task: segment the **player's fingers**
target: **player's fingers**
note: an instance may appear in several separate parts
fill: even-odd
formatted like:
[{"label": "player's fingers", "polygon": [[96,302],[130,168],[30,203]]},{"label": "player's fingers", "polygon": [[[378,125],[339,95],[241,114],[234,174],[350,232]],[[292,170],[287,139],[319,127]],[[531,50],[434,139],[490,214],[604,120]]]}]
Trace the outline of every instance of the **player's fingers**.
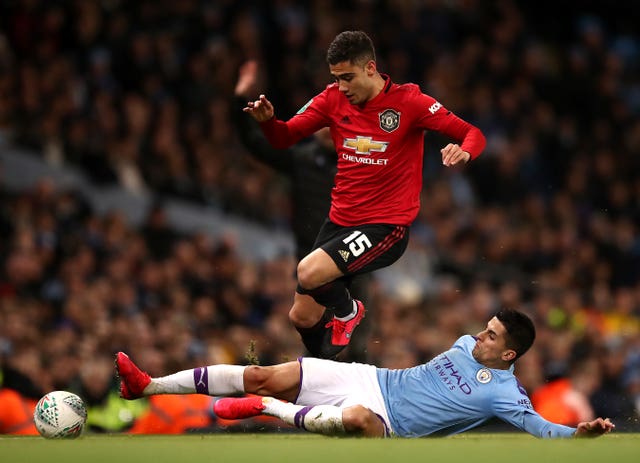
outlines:
[{"label": "player's fingers", "polygon": [[455,144],[450,144],[444,149],[443,156],[443,164],[447,166],[452,166],[457,164],[464,159],[463,153],[459,146]]},{"label": "player's fingers", "polygon": [[448,166],[451,160],[451,156],[453,144],[448,144],[448,145],[441,149],[443,165]]},{"label": "player's fingers", "polygon": [[454,161],[452,165],[456,165],[462,163],[466,163],[470,159],[470,155],[466,152],[461,150],[459,148],[455,156],[455,163]]},{"label": "player's fingers", "polygon": [[453,166],[459,163],[460,160],[458,155],[455,153],[449,155],[448,158],[446,165],[449,166]]},{"label": "player's fingers", "polygon": [[593,430],[601,433],[605,433],[609,432],[612,428],[612,424],[610,420],[608,418],[606,419],[598,418],[598,419],[594,421],[595,425]]}]

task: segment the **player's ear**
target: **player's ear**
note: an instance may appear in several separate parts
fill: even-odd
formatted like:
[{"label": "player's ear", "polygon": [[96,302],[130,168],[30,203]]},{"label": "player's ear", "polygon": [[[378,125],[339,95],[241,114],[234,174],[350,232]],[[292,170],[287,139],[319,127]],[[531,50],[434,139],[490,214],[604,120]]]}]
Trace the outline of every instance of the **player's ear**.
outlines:
[{"label": "player's ear", "polygon": [[502,355],[502,360],[507,362],[511,362],[514,361],[517,355],[516,351],[512,349],[507,349],[509,350],[504,351]]},{"label": "player's ear", "polygon": [[369,77],[372,77],[376,72],[376,64],[374,60],[369,60],[365,65],[365,71]]}]

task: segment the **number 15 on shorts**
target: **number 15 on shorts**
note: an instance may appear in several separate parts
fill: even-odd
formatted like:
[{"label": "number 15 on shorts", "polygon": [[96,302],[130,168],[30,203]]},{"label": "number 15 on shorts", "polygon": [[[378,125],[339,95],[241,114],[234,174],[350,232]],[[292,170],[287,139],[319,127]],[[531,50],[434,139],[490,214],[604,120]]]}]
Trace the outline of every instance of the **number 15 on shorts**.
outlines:
[{"label": "number 15 on shorts", "polygon": [[356,230],[342,241],[347,245],[353,256],[357,257],[363,253],[366,250],[372,247],[372,244],[369,239],[365,234],[360,231]]}]

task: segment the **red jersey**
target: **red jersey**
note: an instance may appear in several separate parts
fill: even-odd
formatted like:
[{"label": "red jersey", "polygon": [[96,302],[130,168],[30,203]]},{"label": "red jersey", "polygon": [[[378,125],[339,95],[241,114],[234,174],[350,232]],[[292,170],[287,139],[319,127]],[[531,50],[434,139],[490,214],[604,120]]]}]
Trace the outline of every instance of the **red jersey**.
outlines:
[{"label": "red jersey", "polygon": [[387,80],[383,89],[376,97],[362,105],[351,105],[335,83],[313,98],[293,117],[286,122],[274,118],[261,124],[264,134],[275,148],[285,148],[327,126],[330,128],[338,158],[329,219],[340,226],[354,226],[370,223],[380,223],[409,226],[419,212],[424,148],[424,130],[433,130],[452,138],[475,159],[485,147],[485,138],[479,129],[457,117],[433,98],[421,92],[416,84],[395,84],[386,76],[382,76]]}]

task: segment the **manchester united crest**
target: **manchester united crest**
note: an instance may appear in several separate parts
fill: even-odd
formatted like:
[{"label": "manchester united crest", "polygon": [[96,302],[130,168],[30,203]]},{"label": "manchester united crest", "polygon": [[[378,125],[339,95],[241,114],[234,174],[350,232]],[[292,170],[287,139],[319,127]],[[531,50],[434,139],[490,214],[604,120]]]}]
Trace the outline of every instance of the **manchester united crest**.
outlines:
[{"label": "manchester united crest", "polygon": [[392,109],[387,109],[379,114],[380,126],[384,131],[388,132],[392,132],[398,128],[400,121],[400,113]]}]

